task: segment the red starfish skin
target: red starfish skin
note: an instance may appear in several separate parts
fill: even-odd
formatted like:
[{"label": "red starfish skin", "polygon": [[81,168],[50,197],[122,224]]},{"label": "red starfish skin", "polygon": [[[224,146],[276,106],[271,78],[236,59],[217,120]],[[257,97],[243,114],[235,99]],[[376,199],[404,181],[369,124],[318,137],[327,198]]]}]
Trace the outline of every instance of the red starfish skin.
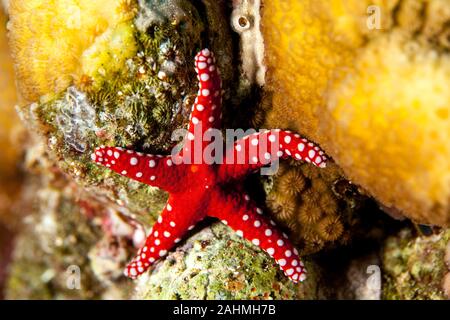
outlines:
[{"label": "red starfish skin", "polygon": [[[170,193],[168,203],[150,232],[145,244],[124,271],[127,276],[135,278],[143,273],[158,259],[165,256],[170,249],[181,240],[186,231],[192,229],[197,222],[208,216],[216,217],[235,230],[238,235],[247,239],[264,250],[273,257],[288,277],[294,282],[303,281],[306,277],[306,271],[295,249],[286,236],[277,229],[273,221],[262,215],[262,211],[241,190],[242,180],[250,173],[279,158],[291,157],[309,162],[317,166],[324,167],[326,159],[323,152],[312,143],[291,132],[277,129],[256,133],[238,140],[230,150],[226,150],[223,164],[190,164],[179,161],[181,157],[192,156],[198,145],[201,153],[209,142],[204,142],[203,133],[212,128],[220,128],[221,112],[221,81],[212,52],[206,48],[196,55],[196,69],[199,81],[199,92],[193,108],[188,131],[183,149],[173,156],[148,155],[115,147],[99,147],[92,155],[92,160],[134,180],[164,189]],[[235,191],[229,191],[230,187],[224,188],[234,182]],[[267,144],[267,150],[262,149]]]}]

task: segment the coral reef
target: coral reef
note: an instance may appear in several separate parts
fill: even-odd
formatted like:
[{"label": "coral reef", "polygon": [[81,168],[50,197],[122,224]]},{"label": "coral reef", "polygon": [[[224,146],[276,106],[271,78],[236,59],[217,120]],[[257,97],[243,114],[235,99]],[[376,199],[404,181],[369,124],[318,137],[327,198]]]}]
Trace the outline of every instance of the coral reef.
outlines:
[{"label": "coral reef", "polygon": [[306,266],[313,272],[309,274],[308,281],[301,286],[296,288],[275,266],[273,260],[248,242],[233,233],[223,224],[217,223],[195,234],[173,252],[163,261],[159,262],[151,273],[140,278],[134,296],[138,299],[256,299],[302,299],[324,298],[327,294],[319,284],[321,278],[319,268],[310,261],[306,261]]},{"label": "coral reef", "polygon": [[417,222],[444,225],[450,225],[450,129],[448,85],[450,81],[450,66],[448,50],[450,3],[441,0],[419,1],[398,0],[380,1],[339,0],[325,1],[265,1],[262,24],[266,48],[266,60],[268,65],[267,84],[273,108],[268,111],[266,124],[271,127],[282,127],[300,132],[319,143],[334,159],[352,181],[360,185],[388,208],[401,212]]},{"label": "coral reef", "polygon": [[450,277],[450,229],[445,229],[435,234],[429,235],[416,235],[412,229],[407,228],[400,231],[398,234],[387,239],[383,249],[382,266],[384,270],[383,295],[383,299],[450,299],[448,278]]},{"label": "coral reef", "polygon": [[[105,222],[97,217],[112,207],[147,226],[154,222],[152,214],[160,211],[167,197],[156,189],[128,181],[90,164],[89,150],[95,145],[119,144],[145,151],[166,151],[170,145],[170,131],[186,125],[195,90],[194,74],[185,68],[193,58],[192,51],[206,42],[210,43],[216,54],[222,72],[225,100],[230,94],[232,41],[227,41],[229,29],[224,23],[222,2],[206,1],[192,5],[190,1],[163,1],[157,4],[149,1],[139,1],[136,10],[128,6],[121,8],[136,14],[134,20],[128,14],[122,19],[111,19],[104,28],[93,33],[90,27],[91,19],[102,21],[103,13],[97,11],[97,4],[77,3],[70,12],[60,9],[67,5],[68,1],[54,1],[55,8],[48,8],[38,1],[26,3],[19,1],[11,6],[11,42],[23,100],[19,111],[22,118],[32,133],[44,138],[44,144],[30,145],[26,161],[29,170],[45,180],[42,185],[31,186],[24,192],[31,194],[38,189],[37,212],[31,213],[17,243],[8,286],[7,297],[72,298],[84,298],[127,297],[127,286],[122,286],[122,276],[118,271],[127,257],[129,241],[114,239],[104,228]],[[256,282],[243,297],[272,297],[292,297],[296,295],[291,284],[280,284],[258,271],[266,280],[261,283]],[[78,265],[85,276],[80,291],[67,289],[65,270],[73,264]],[[77,22],[78,12],[82,17],[82,25],[61,25],[60,33],[56,36],[49,27],[50,17],[60,24],[66,21]],[[239,244],[237,248],[242,256],[251,253],[251,259],[268,259],[264,254]],[[82,191],[68,180],[62,179],[58,166],[71,179],[75,179],[86,191]],[[281,274],[270,264],[262,270],[279,279]],[[41,36],[39,48],[28,26]],[[72,27],[79,27],[83,35],[71,35]],[[39,57],[39,65],[29,64],[29,57]],[[60,49],[69,44],[75,48],[76,52]],[[315,270],[307,287],[314,286]],[[105,284],[114,284],[111,290],[105,291]],[[210,291],[221,290],[218,282]],[[36,11],[40,18],[35,20],[31,13]],[[48,240],[53,237],[60,239],[53,244]],[[22,273],[25,265],[29,266],[30,272]],[[33,231],[32,225],[42,226]],[[200,17],[197,10],[207,14]],[[76,225],[81,232],[73,230]],[[28,18],[30,23],[22,24]]]},{"label": "coral reef", "polygon": [[[99,268],[109,252],[114,253],[113,246],[96,254],[89,254],[97,244],[101,249],[101,244],[108,241],[121,244],[119,252],[128,252],[132,242],[132,235],[113,225],[107,218],[115,208],[111,206],[105,207],[104,202],[80,189],[66,178],[49,158],[44,145],[32,135],[25,145],[27,151],[23,165],[26,175],[13,207],[15,215],[15,224],[8,223],[8,227],[15,226],[15,238],[11,239],[13,251],[10,264],[4,267],[8,276],[5,286],[5,296],[9,299],[61,299],[126,298],[129,285],[122,276],[106,286],[105,276],[100,271],[105,269]],[[110,255],[110,260],[123,265],[128,257]],[[0,250],[6,242],[0,241]]]},{"label": "coral reef", "polygon": [[[404,215],[417,222],[444,226],[450,224],[449,109],[450,58],[449,53],[450,3],[446,0],[310,0],[295,1],[215,0],[14,0],[1,2],[0,7],[8,9],[11,58],[6,45],[6,17],[0,9],[0,145],[4,153],[0,161],[0,298],[21,299],[450,299],[450,230],[412,224]],[[257,208],[250,228],[234,233],[225,225],[242,226],[228,216],[222,222],[207,218],[191,231],[136,281],[125,278],[122,271],[135,251],[146,246],[145,235],[155,236],[153,225],[171,228],[156,218],[167,202],[168,196],[163,190],[128,179],[92,163],[91,152],[113,152],[112,146],[121,146],[139,156],[144,153],[168,155],[174,143],[171,133],[187,126],[197,92],[196,74],[192,70],[195,52],[206,47],[215,52],[223,83],[219,93],[224,99],[223,128],[276,127],[299,132],[321,145],[333,158],[324,169],[283,159],[279,171],[273,176],[247,175],[248,171],[229,167],[224,176],[236,176],[245,171],[238,194],[245,188],[286,233],[280,237],[292,239],[308,271],[308,279],[300,285],[293,284],[261,248],[260,238],[253,238],[253,244],[242,237],[261,227]],[[217,217],[236,210],[234,197],[213,212]],[[13,111],[15,105],[29,136],[21,130]],[[192,208],[196,192],[192,191],[186,201]],[[300,137],[287,132],[288,145]],[[264,228],[265,237],[274,236],[275,229]],[[293,255],[293,249],[275,254]]]},{"label": "coral reef", "polygon": [[20,194],[19,203],[23,218],[14,243],[12,261],[7,268],[8,278],[5,289],[6,299],[87,299],[108,298],[125,299],[132,284],[126,281],[121,271],[129,256],[128,252],[133,245],[133,233],[135,228],[124,222],[119,227],[119,221],[112,222],[114,207],[105,207],[104,203],[93,197],[66,179],[64,175],[46,158],[43,145],[30,143],[27,153],[27,178]]}]

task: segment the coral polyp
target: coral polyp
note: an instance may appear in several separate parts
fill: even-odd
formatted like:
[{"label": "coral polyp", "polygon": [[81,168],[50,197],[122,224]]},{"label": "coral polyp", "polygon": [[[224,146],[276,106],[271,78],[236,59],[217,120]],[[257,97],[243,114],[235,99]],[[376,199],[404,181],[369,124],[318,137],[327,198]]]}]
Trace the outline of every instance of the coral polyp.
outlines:
[{"label": "coral polyp", "polygon": [[338,216],[329,215],[320,220],[317,224],[317,231],[321,238],[325,240],[326,241],[334,241],[338,239],[342,235],[343,231],[343,226]]}]

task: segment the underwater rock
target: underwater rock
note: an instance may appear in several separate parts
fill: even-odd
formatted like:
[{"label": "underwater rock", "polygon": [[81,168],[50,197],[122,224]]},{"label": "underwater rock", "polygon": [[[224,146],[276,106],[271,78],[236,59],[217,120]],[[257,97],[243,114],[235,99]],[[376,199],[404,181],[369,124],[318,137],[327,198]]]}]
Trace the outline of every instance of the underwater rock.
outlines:
[{"label": "underwater rock", "polygon": [[[105,256],[104,251],[95,252],[94,248],[101,248],[102,239],[115,239],[121,247],[117,246],[117,252],[129,252],[132,242],[130,228],[118,228],[111,218],[114,208],[110,206],[106,207],[104,201],[94,198],[67,179],[49,158],[43,144],[37,142],[33,137],[26,143],[27,151],[24,165],[27,173],[16,204],[21,217],[16,217],[16,224],[11,261],[7,268],[8,278],[5,287],[6,297],[10,299],[88,299],[105,297],[123,299],[127,297],[128,284],[123,277],[115,278],[113,283],[107,281],[106,273],[97,272],[102,268],[94,268],[93,265],[98,266]],[[121,255],[111,255],[109,260],[113,266],[114,258],[118,258],[115,265],[118,270],[109,269],[113,275],[122,272],[123,263]],[[110,288],[113,292],[109,292],[106,288]],[[114,291],[115,286],[120,290]]]},{"label": "underwater rock", "polygon": [[387,207],[399,210],[414,221],[444,226],[450,224],[450,126],[449,109],[450,57],[448,53],[448,41],[450,14],[450,2],[437,0],[425,1],[391,0],[387,1],[333,0],[329,1],[264,1],[262,26],[266,48],[267,71],[266,82],[273,108],[267,111],[266,125],[298,131],[319,143],[344,171],[346,176],[364,189]]},{"label": "underwater rock", "polygon": [[125,238],[109,237],[103,237],[89,252],[88,254],[92,271],[101,282],[106,283],[113,282],[123,276],[123,269],[129,259],[129,255],[127,249],[127,244]]},{"label": "underwater rock", "polygon": [[[98,236],[93,228],[81,220],[70,201],[61,197],[58,191],[49,189],[40,189],[37,196],[39,209],[36,213],[28,216],[24,222],[26,227],[16,240],[13,261],[10,266],[9,277],[6,290],[6,298],[11,299],[41,299],[64,298],[93,298],[98,297],[99,292],[92,291],[93,287],[97,285],[95,278],[86,268],[88,261],[86,255],[90,245]],[[71,265],[81,272],[81,290],[72,289],[67,286],[66,281],[69,274],[65,273]]]},{"label": "underwater rock", "polygon": [[423,235],[415,235],[414,230],[408,228],[400,231],[398,234],[387,239],[383,248],[382,267],[384,271],[383,294],[383,299],[434,299],[450,299],[448,281],[450,270],[450,229],[444,229],[438,233],[427,236]]},{"label": "underwater rock", "polygon": [[312,271],[307,280],[300,285],[294,285],[280,270],[273,260],[256,246],[234,234],[229,228],[220,223],[216,223],[210,227],[205,228],[192,236],[169,254],[165,260],[157,263],[154,268],[150,270],[138,279],[134,299],[141,299],[296,299],[300,298],[311,299],[324,296],[318,285],[320,277],[319,269],[310,260],[306,260],[306,268]]}]

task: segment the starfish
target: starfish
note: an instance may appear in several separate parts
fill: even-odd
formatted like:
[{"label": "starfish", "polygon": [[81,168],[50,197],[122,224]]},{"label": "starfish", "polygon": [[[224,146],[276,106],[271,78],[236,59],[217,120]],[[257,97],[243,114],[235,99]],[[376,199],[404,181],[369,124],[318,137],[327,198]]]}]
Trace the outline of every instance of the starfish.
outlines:
[{"label": "starfish", "polygon": [[296,134],[289,131],[277,129],[256,132],[234,141],[229,148],[225,148],[221,163],[192,162],[192,156],[205,151],[210,143],[203,137],[213,130],[221,128],[221,81],[213,53],[207,49],[203,49],[195,56],[195,68],[199,82],[199,90],[193,106],[187,133],[184,138],[182,149],[167,156],[146,154],[117,147],[98,147],[92,155],[92,160],[124,176],[168,191],[170,195],[166,205],[150,232],[144,245],[140,248],[136,257],[129,263],[124,272],[126,276],[134,279],[145,272],[155,261],[165,256],[171,248],[180,242],[186,232],[193,229],[195,224],[207,216],[211,216],[219,219],[234,230],[238,236],[245,238],[261,248],[274,258],[280,267],[289,278],[296,283],[306,279],[306,271],[297,251],[284,233],[277,229],[274,221],[263,215],[262,209],[258,207],[243,190],[242,183],[246,176],[278,159],[291,157],[298,160],[303,160],[319,167],[325,167],[326,157],[319,147]]}]

